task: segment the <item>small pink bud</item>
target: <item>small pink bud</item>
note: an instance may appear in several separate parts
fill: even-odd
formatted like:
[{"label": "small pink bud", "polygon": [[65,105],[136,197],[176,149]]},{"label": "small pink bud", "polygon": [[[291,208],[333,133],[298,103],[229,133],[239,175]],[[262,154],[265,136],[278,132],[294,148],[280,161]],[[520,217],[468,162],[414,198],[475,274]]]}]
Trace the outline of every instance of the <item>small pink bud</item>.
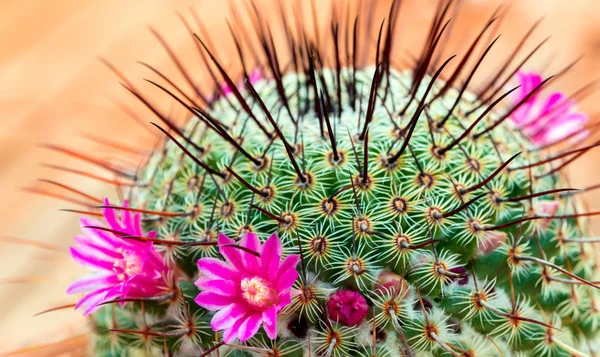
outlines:
[{"label": "small pink bud", "polygon": [[479,255],[484,255],[489,253],[493,251],[501,246],[506,242],[507,238],[507,234],[503,232],[497,231],[493,231],[487,233],[485,239],[479,241],[478,246],[478,251]]},{"label": "small pink bud", "polygon": [[[555,215],[558,210],[560,203],[558,200],[554,200],[550,201],[546,200],[542,200],[534,204],[534,210],[537,215],[544,216],[551,216]],[[551,223],[551,219],[546,219],[541,221],[540,226],[545,229]]]},{"label": "small pink bud", "polygon": [[408,294],[409,286],[407,282],[400,276],[390,271],[383,270],[379,275],[374,289],[378,292],[392,291],[400,295],[400,298],[404,298]]},{"label": "small pink bud", "polygon": [[327,302],[327,308],[330,319],[346,326],[358,326],[368,314],[369,307],[364,297],[359,292],[351,290],[339,290],[330,295],[329,299]]},{"label": "small pink bud", "polygon": [[546,215],[550,216],[555,215],[558,210],[560,202],[557,200],[548,201],[546,200],[541,200],[543,201],[538,201],[535,205],[535,210],[537,214],[542,215]]}]

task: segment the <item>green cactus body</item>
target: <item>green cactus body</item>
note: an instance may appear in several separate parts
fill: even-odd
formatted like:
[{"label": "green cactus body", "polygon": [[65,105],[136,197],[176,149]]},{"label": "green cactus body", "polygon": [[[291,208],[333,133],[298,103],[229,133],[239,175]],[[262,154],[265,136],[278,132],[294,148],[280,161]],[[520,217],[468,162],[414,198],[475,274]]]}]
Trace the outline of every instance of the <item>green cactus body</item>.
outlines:
[{"label": "green cactus body", "polygon": [[[583,229],[575,219],[535,220],[493,229],[519,219],[551,194],[513,203],[507,199],[559,188],[562,181],[558,174],[543,175],[553,168],[547,163],[528,169],[502,170],[483,186],[471,191],[517,153],[510,166],[516,168],[543,160],[544,156],[507,121],[482,136],[465,140],[439,156],[439,151],[461,136],[484,109],[465,115],[474,106],[466,97],[440,130],[437,125],[457,97],[454,90],[435,102],[417,120],[409,143],[393,165],[386,160],[399,152],[419,104],[415,100],[402,115],[390,114],[407,105],[410,73],[392,70],[388,82],[382,82],[376,99],[367,135],[362,136],[375,67],[356,72],[358,100],[354,110],[345,96],[340,114],[328,113],[338,154],[333,151],[326,123],[320,126],[313,96],[302,91],[307,78],[293,73],[282,78],[291,107],[307,108],[297,128],[282,107],[273,80],[263,80],[254,85],[294,152],[291,160],[281,139],[268,139],[240,108],[221,98],[210,111],[261,165],[254,164],[198,118],[191,118],[183,133],[206,151],[196,157],[218,172],[208,175],[172,141],[154,154],[139,174],[139,181],[146,184],[135,193],[134,205],[155,211],[194,212],[192,216],[146,220],[147,228],[183,242],[215,242],[217,231],[237,238],[250,231],[265,235],[276,231],[282,239],[287,253],[299,253],[299,240],[306,267],[312,278],[295,286],[302,292],[283,313],[281,319],[306,319],[311,327],[311,344],[292,336],[282,341],[296,347],[291,356],[313,347],[316,354],[329,353],[331,340],[319,307],[334,289],[351,288],[372,299],[375,319],[356,327],[336,327],[344,342],[330,350],[332,356],[361,355],[397,356],[404,347],[396,336],[401,333],[416,354],[438,356],[452,355],[445,348],[464,356],[525,355],[539,351],[552,356],[569,355],[567,346],[597,333],[596,312],[571,305],[574,296],[587,306],[594,301],[595,288],[582,284],[570,285],[551,278],[574,280],[549,265],[553,263],[567,270],[567,260],[559,251],[563,249],[574,272],[584,279],[593,280],[593,263],[579,255],[579,245],[561,245],[560,240]],[[219,255],[214,246],[167,250],[169,256],[192,277],[194,262],[200,257]],[[372,291],[380,272],[386,270],[404,276],[409,288],[399,296],[397,290],[379,294]],[[373,322],[387,337],[373,346],[370,337],[360,341],[358,335],[372,330]],[[486,254],[480,253],[493,234],[508,235],[508,240]],[[471,132],[479,133],[504,114],[500,110],[489,113]],[[557,214],[573,214],[576,202],[565,197]],[[466,267],[468,282],[461,286],[453,268]],[[563,324],[552,343],[547,336],[555,336],[552,326],[557,321]],[[426,78],[416,94],[422,97],[431,78]],[[267,122],[266,114],[254,111],[259,122]],[[248,346],[261,346],[260,337],[248,342]],[[199,338],[202,347],[207,347],[211,338]],[[203,324],[202,336],[210,335],[208,324]],[[336,73],[324,71],[324,78],[333,79]],[[419,300],[427,300],[429,307],[423,310]],[[294,160],[306,182],[294,170]],[[186,306],[195,305],[188,294]],[[253,100],[246,90],[242,92],[248,101]],[[434,89],[445,84],[438,79]],[[234,356],[248,353],[231,351]]]},{"label": "green cactus body", "polygon": [[[174,215],[145,215],[144,228],[156,230],[162,240],[178,243],[161,245],[168,259],[177,265],[175,294],[160,302],[149,301],[105,307],[96,314],[97,355],[124,355],[146,350],[155,355],[171,351],[184,355],[200,355],[216,345],[221,355],[238,356],[586,356],[597,350],[599,290],[590,282],[597,280],[591,247],[568,239],[587,235],[578,201],[568,192],[553,192],[566,186],[566,180],[548,152],[540,149],[505,118],[513,107],[501,102],[490,111],[475,94],[455,88],[444,90],[446,82],[433,75],[424,75],[413,89],[415,72],[376,67],[328,69],[310,64],[309,71],[285,73],[280,80],[266,77],[239,92],[252,116],[235,95],[221,96],[202,112],[196,112],[178,134],[153,153],[137,174],[137,187],[130,193],[132,206]],[[281,314],[278,341],[270,341],[262,331],[243,345],[217,345],[220,336],[210,329],[211,313],[200,308],[192,301],[198,290],[191,283],[198,275],[195,262],[202,257],[218,257],[217,232],[235,239],[254,231],[263,239],[276,232],[284,244],[284,254],[302,254],[300,277],[294,286],[299,292]],[[359,326],[344,326],[323,316],[330,293],[344,289],[356,290],[369,301],[370,313]],[[374,289],[382,272],[395,273],[402,287]],[[559,209],[543,220],[540,207],[557,200]],[[111,328],[146,331],[141,333],[107,332]]]}]

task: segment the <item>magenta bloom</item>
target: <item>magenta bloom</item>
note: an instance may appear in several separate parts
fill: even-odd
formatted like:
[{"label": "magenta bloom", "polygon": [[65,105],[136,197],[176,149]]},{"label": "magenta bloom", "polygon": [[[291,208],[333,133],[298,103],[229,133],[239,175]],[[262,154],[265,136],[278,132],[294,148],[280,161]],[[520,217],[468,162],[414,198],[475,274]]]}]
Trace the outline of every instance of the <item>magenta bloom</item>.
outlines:
[{"label": "magenta bloom", "polygon": [[[534,143],[542,146],[554,143],[568,137],[573,141],[583,140],[590,132],[583,127],[588,120],[587,114],[576,110],[576,104],[563,93],[559,92],[554,92],[545,98],[541,98],[538,92],[511,114],[511,118]],[[542,78],[539,74],[518,72],[517,77],[520,87],[513,96],[515,104],[519,102],[542,82]]]},{"label": "magenta bloom", "polygon": [[[141,214],[120,210],[120,217],[115,209],[104,209],[103,213],[106,225],[96,220],[81,217],[80,223],[84,234],[75,236],[75,246],[70,248],[70,253],[73,259],[82,266],[92,269],[95,273],[84,277],[71,284],[67,291],[68,294],[87,293],[76,305],[76,309],[83,306],[83,314],[86,315],[97,310],[103,302],[116,299],[152,297],[163,293],[168,289],[165,279],[169,269],[163,260],[163,256],[153,246],[152,242],[142,242],[131,239],[125,239],[107,231],[85,227],[89,226],[106,227],[133,236],[145,236],[141,226]],[[146,235],[152,238],[157,234],[152,231]],[[123,206],[127,208],[128,202],[124,201]],[[106,198],[105,205],[111,204]]]},{"label": "magenta bloom", "polygon": [[274,234],[262,245],[254,233],[248,233],[240,240],[239,245],[242,249],[232,246],[237,245],[235,241],[222,234],[218,236],[219,251],[226,261],[213,258],[203,258],[198,261],[198,266],[201,276],[195,283],[202,290],[195,300],[198,305],[210,311],[217,311],[210,322],[214,331],[224,330],[223,337],[224,342],[228,343],[238,338],[243,342],[254,336],[262,325],[269,338],[274,340],[277,336],[277,317],[280,310],[291,302],[290,290],[298,275],[296,268],[299,259],[298,255],[289,255],[281,261],[282,245],[278,236]]},{"label": "magenta bloom", "polygon": [[[263,78],[263,73],[261,69],[257,67],[248,74],[248,79],[251,85],[256,83]],[[226,83],[221,83],[221,88],[223,95],[227,96],[231,94],[232,92],[232,88]],[[243,88],[244,84],[245,83],[241,83],[236,86],[239,88]]]},{"label": "magenta bloom", "polygon": [[334,320],[343,325],[348,326],[358,326],[368,314],[369,308],[365,299],[359,292],[351,290],[339,290],[332,294],[327,302],[327,308],[330,319]]}]

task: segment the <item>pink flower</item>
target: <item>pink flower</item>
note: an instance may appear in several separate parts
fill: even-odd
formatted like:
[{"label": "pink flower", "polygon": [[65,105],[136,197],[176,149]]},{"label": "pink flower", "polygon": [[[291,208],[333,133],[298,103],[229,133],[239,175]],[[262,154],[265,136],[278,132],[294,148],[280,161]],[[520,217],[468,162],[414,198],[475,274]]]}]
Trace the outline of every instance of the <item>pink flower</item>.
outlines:
[{"label": "pink flower", "polygon": [[290,254],[281,261],[282,245],[278,236],[274,234],[262,245],[254,233],[248,233],[240,240],[238,249],[235,241],[222,234],[218,236],[219,250],[225,261],[214,258],[203,258],[198,261],[198,267],[201,275],[195,284],[202,290],[195,300],[198,305],[210,311],[216,311],[211,321],[211,325],[214,331],[224,330],[223,339],[227,344],[237,338],[243,342],[254,336],[262,325],[268,337],[274,340],[277,336],[277,318],[279,311],[291,302],[290,289],[298,277],[296,266],[299,260],[299,255]]},{"label": "pink flower", "polygon": [[[102,303],[116,299],[152,297],[164,293],[167,288],[165,278],[168,273],[168,268],[163,260],[163,256],[153,246],[152,242],[142,242],[123,238],[101,229],[85,228],[91,226],[100,227],[107,227],[103,223],[93,219],[81,218],[80,223],[84,235],[74,236],[75,246],[70,247],[70,253],[73,259],[82,266],[89,268],[95,272],[72,283],[67,290],[68,294],[88,293],[77,303],[75,308],[84,307],[83,314],[86,315],[100,308]],[[145,236],[141,227],[141,215],[122,210],[120,217],[116,213],[116,209],[103,209],[104,220],[108,228],[132,236]],[[156,236],[156,232],[149,232],[147,236],[152,238]],[[124,201],[123,206],[127,208],[128,202]],[[104,205],[110,205],[107,198]]]},{"label": "pink flower", "polygon": [[[258,67],[254,69],[248,74],[248,79],[251,85],[256,83],[264,77],[263,74],[262,70]],[[226,83],[221,83],[221,90],[223,95],[226,96],[230,95],[232,92],[232,88]],[[238,88],[243,88],[244,84],[243,82],[237,85]]]},{"label": "pink flower", "polygon": [[[575,142],[583,139],[589,135],[589,131],[584,126],[588,119],[587,114],[576,110],[576,103],[569,99],[562,92],[554,92],[545,98],[540,98],[540,94],[536,93],[521,106],[512,113],[511,118],[533,142],[539,145],[546,145],[555,143],[568,137]],[[521,87],[513,94],[513,100],[515,104],[522,100],[542,82],[542,77],[535,73],[525,73],[519,71],[516,76]]]},{"label": "pink flower", "polygon": [[369,308],[365,299],[359,292],[351,290],[339,290],[331,294],[327,304],[327,308],[330,319],[334,320],[343,325],[348,326],[358,326],[368,314]]}]

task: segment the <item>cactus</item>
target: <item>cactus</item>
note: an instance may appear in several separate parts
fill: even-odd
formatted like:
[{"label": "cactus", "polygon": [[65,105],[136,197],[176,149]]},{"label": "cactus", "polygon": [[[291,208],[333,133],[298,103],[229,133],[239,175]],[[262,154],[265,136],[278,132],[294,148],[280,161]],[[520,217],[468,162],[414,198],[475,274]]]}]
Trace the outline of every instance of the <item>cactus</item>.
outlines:
[{"label": "cactus", "polygon": [[[373,33],[358,20],[366,35],[352,31],[352,22],[332,20],[331,31],[317,36],[287,28],[294,22],[281,7],[287,46],[275,46],[271,26],[241,27],[232,34],[239,50],[241,83],[222,63],[203,35],[194,39],[214,80],[215,94],[189,96],[175,84],[149,82],[188,111],[189,119],[182,127],[160,112],[142,92],[125,79],[126,87],[159,118],[154,126],[164,134],[164,141],[137,171],[117,172],[136,181],[128,195],[130,205],[103,205],[105,217],[114,216],[131,224],[83,224],[88,235],[136,244],[120,262],[118,279],[142,276],[145,285],[131,290],[126,285],[89,308],[94,320],[94,349],[97,356],[149,355],[314,356],[587,356],[599,352],[599,289],[593,247],[584,218],[597,213],[583,211],[576,191],[570,189],[563,168],[594,146],[557,151],[548,149],[588,133],[580,124],[571,130],[567,119],[550,124],[534,107],[552,78],[522,77],[522,87],[506,88],[513,75],[504,66],[475,92],[471,81],[495,41],[476,51],[490,31],[489,21],[463,57],[442,59],[438,56],[451,3],[440,3],[423,49],[412,69],[395,69],[392,52],[400,8],[396,0],[378,31]],[[277,300],[274,316],[243,323],[212,294],[234,290],[257,311]],[[140,248],[162,256],[168,272],[155,276],[139,267]],[[289,287],[275,290],[277,259],[298,262]],[[249,275],[218,275],[213,269],[235,269],[234,256],[263,268]],[[578,115],[569,99],[558,107],[543,107],[562,115]],[[250,49],[261,56],[252,75],[249,66]],[[243,287],[215,288],[224,278]],[[254,30],[261,43],[241,43]],[[141,219],[142,228],[130,222]]]}]

